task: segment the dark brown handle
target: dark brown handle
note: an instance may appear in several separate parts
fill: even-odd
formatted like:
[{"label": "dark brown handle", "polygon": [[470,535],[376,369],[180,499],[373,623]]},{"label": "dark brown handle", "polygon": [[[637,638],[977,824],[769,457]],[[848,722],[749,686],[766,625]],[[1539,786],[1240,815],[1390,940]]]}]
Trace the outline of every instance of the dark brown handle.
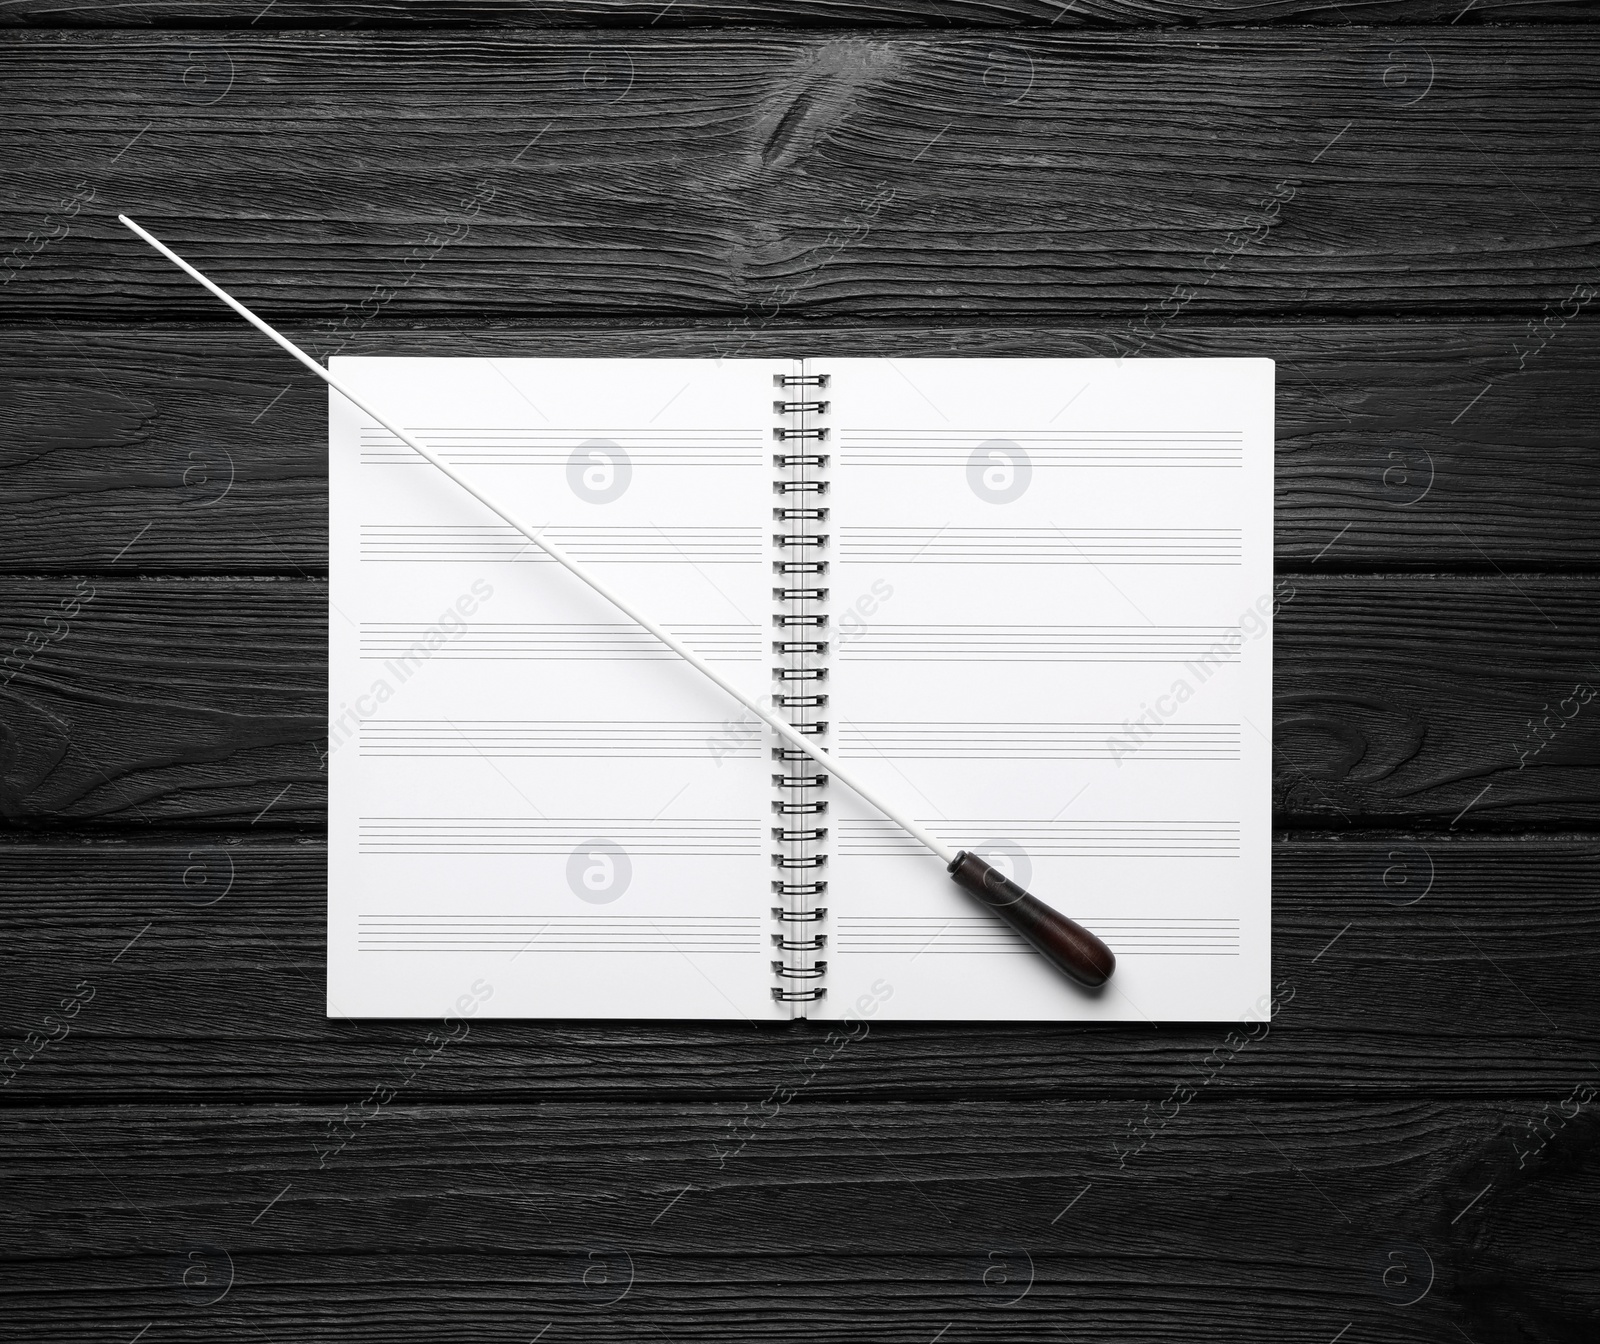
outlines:
[{"label": "dark brown handle", "polygon": [[948,867],[954,881],[991,909],[1032,944],[1050,962],[1073,979],[1093,988],[1104,984],[1115,970],[1115,957],[1107,945],[1082,926],[1055,911],[972,852],[962,851]]}]

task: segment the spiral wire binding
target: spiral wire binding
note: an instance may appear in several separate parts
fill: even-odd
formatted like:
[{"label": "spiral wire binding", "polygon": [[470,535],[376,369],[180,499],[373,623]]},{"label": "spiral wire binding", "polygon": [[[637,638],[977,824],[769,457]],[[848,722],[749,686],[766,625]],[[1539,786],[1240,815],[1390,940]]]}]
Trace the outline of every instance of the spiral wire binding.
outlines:
[{"label": "spiral wire binding", "polygon": [[[775,553],[773,702],[800,734],[820,739],[827,737],[827,657],[830,646],[827,604],[828,428],[820,423],[829,411],[827,375],[809,373],[802,362],[796,374],[773,376],[781,395],[772,405],[779,422],[774,428]],[[773,999],[791,1004],[794,1015],[803,1017],[805,1004],[825,997],[825,951],[828,779],[803,752],[783,745],[770,747],[774,766],[772,891],[779,904],[772,909],[779,931],[773,934]]]}]

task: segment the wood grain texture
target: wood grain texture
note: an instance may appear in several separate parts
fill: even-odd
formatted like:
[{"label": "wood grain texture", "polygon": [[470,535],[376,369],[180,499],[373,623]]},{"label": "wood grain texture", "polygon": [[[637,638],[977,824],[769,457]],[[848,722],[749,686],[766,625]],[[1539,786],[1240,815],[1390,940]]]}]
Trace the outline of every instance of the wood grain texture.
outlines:
[{"label": "wood grain texture", "polygon": [[[138,218],[219,282],[281,316],[360,319],[402,294],[408,315],[687,314],[829,317],[918,314],[1140,319],[1156,329],[1172,315],[1511,314],[1541,321],[1592,281],[1600,222],[1600,37],[1592,28],[1450,28],[1402,50],[1388,31],[1059,34],[1032,37],[647,33],[605,44],[591,34],[228,34],[209,45],[180,34],[14,33],[0,50],[11,105],[0,138],[10,170],[0,201],[0,231],[40,250],[0,291],[0,319],[214,316],[214,301],[115,223],[113,206]],[[96,194],[74,219],[61,202],[79,187]]]},{"label": "wood grain texture", "polygon": [[[1277,359],[1277,560],[1278,570],[1600,569],[1600,413],[1589,377],[1600,358],[1600,324],[1576,322],[1520,367],[1517,350],[1529,348],[1526,326],[1507,322],[1339,323],[1191,326],[1179,321],[1151,341],[1149,356],[1265,356]],[[326,391],[254,332],[230,325],[0,328],[0,525],[7,539],[0,570],[315,574],[326,570]],[[1077,328],[794,327],[561,325],[436,328],[395,324],[385,316],[354,340],[346,353],[480,356],[713,357],[735,343],[741,355],[1104,357],[1114,335],[1105,325]],[[315,344],[320,329],[301,325],[289,334]]]},{"label": "wood grain texture", "polygon": [[326,744],[326,583],[290,581],[160,583],[43,580],[14,582],[0,599],[17,641],[31,630],[46,646],[31,657],[17,642],[6,645],[21,668],[0,691],[7,712],[0,721],[6,778],[4,812],[10,820],[114,817],[143,824],[179,816],[247,824],[279,799],[274,821],[321,824],[326,802],[321,757]]},{"label": "wood grain texture", "polygon": [[[1276,805],[1285,815],[1316,815],[1345,824],[1399,823],[1422,818],[1444,829],[1471,825],[1548,827],[1564,816],[1593,816],[1590,791],[1599,780],[1600,716],[1585,725],[1573,690],[1600,679],[1596,632],[1590,623],[1600,612],[1589,585],[1500,574],[1479,580],[1387,578],[1292,582],[1295,595],[1282,603],[1275,632],[1274,741]],[[1570,653],[1540,658],[1534,648],[1572,637]]]},{"label": "wood grain texture", "polygon": [[[743,1022],[711,1024],[478,1021],[404,1090],[412,1102],[465,1096],[502,1102],[723,1100],[758,1105],[776,1089],[802,1086],[807,1099],[939,1103],[997,1097],[1162,1100],[1174,1084],[1216,1072],[1206,1094],[1475,1097],[1564,1092],[1600,1047],[1600,990],[1590,969],[1600,951],[1600,841],[1593,837],[1503,838],[1398,834],[1280,838],[1274,849],[1274,978],[1282,1005],[1268,1035],[1233,1054],[1227,1024],[1110,1025],[873,1023],[866,1037],[835,1051],[824,1022],[753,1030]],[[7,1049],[61,1021],[60,1001],[86,980],[95,992],[62,1039],[41,1050],[0,1093],[6,1105],[152,1100],[337,1101],[363,1096],[373,1078],[393,1074],[434,1023],[328,1019],[323,1008],[326,852],[319,840],[196,832],[168,837],[19,839],[0,845],[0,933],[10,984],[0,1035]]]},{"label": "wood grain texture", "polygon": [[[1280,583],[1275,650],[1274,804],[1283,825],[1423,825],[1439,829],[1548,828],[1600,822],[1600,705],[1583,699],[1600,689],[1600,580],[1496,574],[1480,577],[1302,575]],[[31,632],[42,647],[0,691],[0,814],[16,825],[201,823],[322,826],[325,806],[327,589],[322,580],[59,579],[0,579],[9,648]],[[77,599],[80,613],[64,619],[61,604]]]},{"label": "wood grain texture", "polygon": [[[120,5],[3,4],[0,200],[0,637],[44,645],[0,691],[0,1045],[50,1032],[81,985],[94,996],[0,1091],[7,1217],[0,1224],[0,1323],[25,1340],[876,1340],[1589,1343],[1600,1325],[1596,1272],[1600,704],[1572,709],[1574,684],[1600,685],[1595,285],[1600,222],[1596,8],[1554,0],[1162,0],[586,0],[549,6],[497,0],[142,0]],[[1266,1037],[1244,1045],[1231,1027],[881,1024],[839,1051],[821,1026],[474,1021],[466,1038],[430,1054],[427,1023],[324,1018],[325,394],[114,225],[126,209],[320,353],[1271,355],[1279,360],[1273,977],[1283,1003]],[[1294,190],[1270,225],[1262,201],[1281,182]]]},{"label": "wood grain texture", "polygon": [[1536,1097],[1501,1103],[1305,1100],[1293,1105],[1209,1096],[1181,1109],[1155,1142],[1119,1169],[1116,1144],[1134,1109],[1122,1102],[1068,1101],[911,1105],[792,1102],[736,1158],[717,1160],[743,1113],[733,1105],[414,1105],[398,1098],[355,1129],[319,1170],[343,1115],[337,1106],[96,1107],[6,1111],[0,1121],[13,1162],[5,1240],[7,1321],[27,1339],[125,1338],[152,1321],[165,1339],[262,1337],[350,1341],[466,1337],[525,1342],[553,1324],[550,1337],[930,1341],[939,1331],[995,1341],[1060,1339],[1065,1321],[1099,1339],[1330,1340],[1342,1327],[1366,1341],[1448,1341],[1464,1321],[1480,1340],[1588,1341],[1600,1299],[1586,1244],[1564,1231],[1600,1214],[1593,1102],[1520,1171],[1512,1141]]},{"label": "wood grain texture", "polygon": [[1252,26],[1299,24],[1398,26],[1504,23],[1594,23],[1595,7],[1578,0],[1479,0],[1464,12],[1458,0],[1173,0],[893,0],[675,0],[564,0],[535,6],[519,0],[339,0],[272,0],[147,0],[143,3],[75,4],[61,0],[13,0],[0,14],[0,26],[256,29],[504,28],[742,26],[810,27],[1113,28]]}]

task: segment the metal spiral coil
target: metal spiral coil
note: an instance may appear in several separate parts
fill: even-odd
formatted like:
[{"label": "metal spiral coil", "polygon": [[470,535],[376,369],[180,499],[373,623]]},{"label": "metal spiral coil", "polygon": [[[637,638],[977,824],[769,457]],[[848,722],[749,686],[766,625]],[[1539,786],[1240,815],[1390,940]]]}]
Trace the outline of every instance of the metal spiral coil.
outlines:
[{"label": "metal spiral coil", "polygon": [[[826,424],[828,375],[801,372],[773,377],[782,397],[774,400],[774,452],[773,567],[781,582],[774,588],[773,705],[803,735],[818,741],[827,737],[827,660],[831,646],[828,611],[827,506],[829,454],[821,449],[830,436]],[[817,956],[826,947],[825,908],[817,903],[826,893],[827,835],[826,773],[803,768],[812,758],[791,746],[772,746],[772,760],[789,767],[773,775],[773,853],[776,932],[773,997],[803,1016],[803,1004],[823,998],[826,963]],[[804,937],[789,932],[789,926],[804,926]]]}]

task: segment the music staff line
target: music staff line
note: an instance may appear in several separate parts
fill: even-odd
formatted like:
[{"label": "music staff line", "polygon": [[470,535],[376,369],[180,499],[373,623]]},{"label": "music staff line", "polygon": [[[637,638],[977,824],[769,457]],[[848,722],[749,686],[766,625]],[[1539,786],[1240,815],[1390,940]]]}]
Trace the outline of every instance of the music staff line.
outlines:
[{"label": "music staff line", "polygon": [[1152,467],[1239,468],[1243,463],[1243,431],[1123,430],[928,431],[844,430],[839,435],[840,462],[847,466],[902,468],[965,467],[975,455],[1002,458],[1016,456],[1019,449],[1033,468],[1148,468]]},{"label": "music staff line", "polygon": [[[532,660],[627,661],[676,659],[676,655],[647,632],[630,623],[496,623],[475,621],[430,654],[433,658],[459,661]],[[672,625],[668,628],[707,661],[760,661],[764,654],[762,629],[753,623]],[[360,628],[360,656],[364,659],[379,660],[412,653],[435,629],[427,623],[362,622]]]},{"label": "music staff line", "polygon": [[[760,734],[729,734],[727,724],[709,720],[485,720],[365,719],[359,728],[359,754],[364,757],[545,758],[611,757],[649,759],[759,759],[763,749]],[[907,760],[1120,760],[1130,755],[1124,723],[961,723],[857,721],[838,725],[838,748],[841,758]],[[1140,730],[1139,761],[1230,761],[1240,759],[1240,726],[1226,723],[1161,723]]]},{"label": "music staff line", "polygon": [[[929,819],[927,824],[940,824],[943,833],[982,852],[995,846],[992,837],[1002,837],[1032,857],[1173,858],[1238,858],[1241,830],[1238,822],[1118,819],[1112,818],[1075,821],[1030,821],[1014,819]],[[891,825],[878,820],[841,818],[834,822],[837,853],[876,857],[918,856],[918,849]]]},{"label": "music staff line", "polygon": [[[1120,759],[1129,755],[1126,724],[1096,723],[869,721],[845,721],[838,726],[839,752],[846,758],[974,760],[1045,760]],[[1212,723],[1182,724],[1169,722],[1141,728],[1139,751],[1140,760],[1238,760],[1240,753],[1240,730],[1238,724]]]},{"label": "music staff line", "polygon": [[524,758],[619,757],[662,759],[755,759],[762,753],[759,733],[729,738],[727,724],[713,720],[494,720],[366,719],[360,724],[360,755],[399,757],[520,757]]},{"label": "music staff line", "polygon": [[[620,453],[636,466],[667,467],[766,467],[766,440],[760,431],[730,430],[588,430],[512,428],[417,427],[413,432],[444,460],[454,465],[566,467],[574,456],[611,458]],[[359,434],[362,465],[427,465],[413,451],[388,432],[370,425]]]},{"label": "music staff line", "polygon": [[741,916],[665,916],[609,915],[602,916],[420,915],[358,915],[358,950],[365,952],[408,953],[468,952],[645,954],[676,955],[681,953],[758,955],[762,953],[761,919]]},{"label": "music staff line", "polygon": [[[1243,556],[1239,529],[1080,529],[1069,532],[1050,528],[940,528],[846,525],[838,531],[840,561],[859,563],[982,564],[1237,565]],[[762,527],[549,527],[546,535],[580,559],[600,563],[758,564],[763,557]],[[362,524],[360,557],[367,562],[478,561],[549,563],[549,559],[511,527],[498,525]]]},{"label": "music staff line", "polygon": [[618,846],[630,856],[759,857],[764,853],[765,829],[762,820],[738,818],[649,819],[612,817],[539,819],[453,816],[449,817],[366,816],[358,820],[358,838],[362,853],[499,856],[504,855],[565,857],[587,845],[602,841]]},{"label": "music staff line", "polygon": [[1040,624],[921,624],[875,621],[858,632],[841,629],[837,648],[841,659],[863,661],[1008,662],[1187,662],[1197,658],[1233,663],[1239,662],[1242,634],[1237,626],[1079,626]]},{"label": "music staff line", "polygon": [[[600,563],[649,564],[674,563],[705,564],[760,564],[763,552],[763,529],[759,527],[717,527],[595,526],[546,527],[542,533],[579,560]],[[360,554],[365,562],[449,562],[496,561],[526,563],[555,563],[509,525],[362,524],[360,531]]]},{"label": "music staff line", "polygon": [[[837,922],[838,933],[832,951],[836,954],[940,955],[983,954],[1020,955],[1032,952],[1030,945],[1016,933],[987,919],[963,917],[946,919],[885,916],[841,916]],[[1238,918],[1196,919],[1090,915],[1082,915],[1118,955],[1161,956],[1169,955],[1234,956],[1239,955],[1241,922]]]},{"label": "music staff line", "polygon": [[870,563],[967,564],[1239,565],[1242,558],[1242,532],[1238,529],[1068,529],[1022,527],[1010,528],[880,526],[844,525],[838,529],[840,562]]},{"label": "music staff line", "polygon": [[[1209,663],[1238,663],[1243,638],[1238,627],[1000,625],[879,623],[862,630],[842,629],[836,641],[840,658],[861,661],[1002,662],[1186,662],[1202,657]],[[446,659],[579,659],[583,660],[670,659],[673,654],[647,633],[627,623],[475,622],[429,655]],[[751,661],[764,657],[762,628],[753,622],[672,625],[670,629],[704,657],[712,660]],[[361,657],[377,660],[410,653],[435,630],[424,622],[361,622]]]}]

